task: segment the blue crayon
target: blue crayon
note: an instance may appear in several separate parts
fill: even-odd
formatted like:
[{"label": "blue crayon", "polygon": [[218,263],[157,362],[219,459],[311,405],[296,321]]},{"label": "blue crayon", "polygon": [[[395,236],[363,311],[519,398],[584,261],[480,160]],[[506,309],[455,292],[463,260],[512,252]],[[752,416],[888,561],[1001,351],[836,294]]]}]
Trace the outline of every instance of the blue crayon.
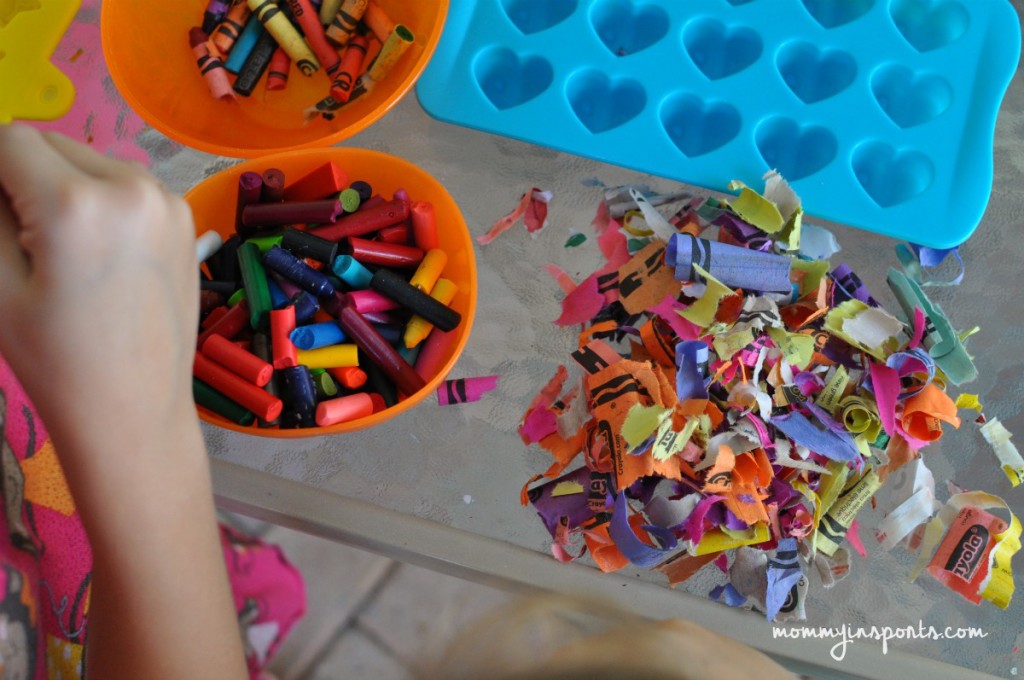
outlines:
[{"label": "blue crayon", "polygon": [[366,267],[349,255],[342,255],[336,258],[332,266],[334,273],[350,286],[354,289],[362,290],[368,288],[373,275]]},{"label": "blue crayon", "polygon": [[271,304],[273,309],[280,309],[289,304],[291,304],[291,302],[282,290],[278,284],[274,281],[272,277],[268,277],[267,283],[271,298]]},{"label": "blue crayon", "polygon": [[237,75],[255,46],[260,35],[265,30],[262,24],[255,15],[251,15],[242,31],[232,47],[223,66],[231,73]]},{"label": "blue crayon", "polygon": [[320,310],[320,304],[316,297],[306,291],[300,291],[292,297],[290,302],[294,305],[295,310],[296,324],[307,323]]},{"label": "blue crayon", "polygon": [[313,380],[308,368],[304,364],[279,370],[283,384],[283,397],[284,407],[281,417],[280,427],[284,429],[315,427],[316,394]]},{"label": "blue crayon", "polygon": [[334,295],[335,289],[326,275],[315,270],[300,259],[278,246],[274,246],[263,255],[263,263],[270,269],[291,281],[300,288],[309,292],[318,297],[329,297]]},{"label": "blue crayon", "polygon": [[416,361],[421,349],[425,343],[418,343],[414,348],[406,348],[403,341],[397,348],[398,353],[405,361],[411,365],[415,365]]},{"label": "blue crayon", "polygon": [[400,345],[404,345],[403,339],[404,333],[404,328],[400,326],[392,324],[372,324],[377,331],[388,343],[394,347],[398,347]]},{"label": "blue crayon", "polygon": [[290,338],[293,344],[299,349],[306,350],[338,344],[346,342],[348,336],[334,320],[325,322],[298,327],[291,333]]}]

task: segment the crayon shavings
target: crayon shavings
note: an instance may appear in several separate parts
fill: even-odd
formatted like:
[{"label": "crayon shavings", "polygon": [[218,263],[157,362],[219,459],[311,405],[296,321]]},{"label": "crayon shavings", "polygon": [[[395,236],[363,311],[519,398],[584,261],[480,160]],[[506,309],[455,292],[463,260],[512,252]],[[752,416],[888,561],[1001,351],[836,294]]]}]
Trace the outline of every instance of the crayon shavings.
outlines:
[{"label": "crayon shavings", "polygon": [[559,325],[580,325],[578,348],[528,405],[518,429],[524,444],[549,451],[553,462],[524,485],[521,502],[533,506],[551,535],[553,556],[566,563],[587,554],[600,569],[610,573],[629,564],[659,570],[673,587],[713,562],[729,579],[710,593],[711,598],[763,612],[770,621],[803,620],[805,595],[812,581],[827,589],[850,573],[852,550],[866,557],[858,514],[884,484],[890,492],[886,514],[872,534],[881,551],[900,546],[918,556],[909,580],[926,572],[975,604],[985,599],[1005,609],[1014,591],[1010,560],[1020,547],[1021,524],[1001,498],[981,491],[963,491],[950,484],[948,501],[939,502],[923,450],[950,428],[961,427],[961,410],[973,417],[1013,486],[1024,480],[1024,462],[1001,423],[983,416],[976,395],[952,393],[977,375],[960,333],[921,289],[920,268],[938,264],[933,252],[911,274],[893,267],[887,277],[901,309],[881,308],[863,281],[845,264],[829,264],[839,245],[828,230],[804,223],[800,201],[782,177],[771,171],[761,194],[735,181],[730,187],[739,194],[727,201],[683,195],[660,196],[629,187],[606,189],[593,224],[606,264],[578,284],[555,267],[549,267],[565,294]]}]

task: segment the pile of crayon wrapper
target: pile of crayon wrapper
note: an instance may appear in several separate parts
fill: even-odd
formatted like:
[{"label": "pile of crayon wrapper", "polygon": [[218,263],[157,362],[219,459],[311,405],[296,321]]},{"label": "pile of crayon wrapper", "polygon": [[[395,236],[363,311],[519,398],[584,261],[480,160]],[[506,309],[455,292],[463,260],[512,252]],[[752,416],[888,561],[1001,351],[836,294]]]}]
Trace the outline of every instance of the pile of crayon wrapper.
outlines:
[{"label": "pile of crayon wrapper", "polygon": [[899,546],[918,556],[909,578],[926,572],[977,605],[983,598],[1005,609],[1014,591],[1010,557],[1020,549],[1021,524],[1001,497],[952,487],[949,499],[940,503],[921,450],[961,423],[964,411],[979,428],[1013,487],[1024,481],[1024,461],[997,419],[984,419],[976,395],[953,391],[977,376],[962,336],[921,287],[919,249],[900,246],[904,268],[891,268],[886,279],[901,309],[885,310],[848,265],[831,266],[829,259],[839,248],[830,231],[805,223],[799,199],[781,176],[772,172],[761,193],[734,181],[731,198],[660,196],[629,187],[607,189],[593,224],[606,264],[579,283],[549,266],[565,293],[559,325],[580,327],[578,347],[528,406],[518,429],[523,441],[549,451],[554,461],[523,486],[522,503],[533,505],[551,535],[553,556],[566,563],[587,554],[606,573],[631,565],[659,570],[675,586],[713,562],[729,579],[709,594],[731,605],[757,608],[771,620],[803,620],[806,591],[813,581],[828,589],[851,571],[851,550],[864,554],[857,515],[885,484],[890,489],[885,516],[872,532],[882,551]]},{"label": "pile of crayon wrapper", "polygon": [[263,75],[267,74],[265,87],[269,92],[286,88],[292,64],[302,77],[312,77],[322,69],[329,79],[325,86],[325,96],[317,102],[311,102],[305,113],[308,119],[319,115],[330,117],[348,101],[369,91],[386,76],[415,40],[412,32],[403,24],[396,24],[375,0],[289,0],[285,3],[274,0],[210,0],[203,17],[202,26],[191,29],[189,39],[198,67],[215,99],[235,99],[237,95],[249,97]]},{"label": "pile of crayon wrapper", "polygon": [[331,161],[290,181],[279,168],[239,174],[235,231],[226,238],[211,230],[197,240],[200,264],[201,318],[193,370],[195,403],[227,420],[246,427],[317,428],[355,421],[386,409],[422,390],[438,371],[463,318],[449,306],[459,286],[444,276],[449,256],[439,245],[433,204],[399,189],[391,200],[380,195],[364,180],[349,181],[347,172]]}]

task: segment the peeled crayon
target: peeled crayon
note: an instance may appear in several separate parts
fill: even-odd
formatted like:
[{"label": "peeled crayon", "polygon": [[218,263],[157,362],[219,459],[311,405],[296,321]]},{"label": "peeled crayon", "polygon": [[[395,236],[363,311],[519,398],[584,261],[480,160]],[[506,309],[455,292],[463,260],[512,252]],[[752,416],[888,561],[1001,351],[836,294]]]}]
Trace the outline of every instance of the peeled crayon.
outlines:
[{"label": "peeled crayon", "polygon": [[[412,348],[417,346],[428,337],[435,326],[421,315],[415,314],[410,318],[403,336],[404,347]],[[439,279],[431,290],[430,297],[447,306],[453,299],[457,291],[457,285],[447,279]]]},{"label": "peeled crayon", "polygon": [[487,376],[448,380],[444,381],[437,390],[438,405],[445,406],[477,401],[481,399],[484,394],[496,388],[500,375]]}]

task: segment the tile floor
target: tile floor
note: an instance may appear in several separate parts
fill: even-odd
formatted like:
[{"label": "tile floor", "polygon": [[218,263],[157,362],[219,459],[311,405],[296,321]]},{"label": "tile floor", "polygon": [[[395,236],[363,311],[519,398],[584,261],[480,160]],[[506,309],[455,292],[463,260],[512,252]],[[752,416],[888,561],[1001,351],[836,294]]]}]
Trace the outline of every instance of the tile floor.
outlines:
[{"label": "tile floor", "polygon": [[372,678],[376,680],[413,680],[423,654],[440,648],[479,615],[511,599],[506,592],[395,561],[364,551],[277,526],[261,524],[240,516],[225,516],[224,521],[281,547],[306,578],[308,611],[281,648],[269,669],[281,680],[344,680],[350,678]]},{"label": "tile floor", "polygon": [[279,545],[306,579],[308,607],[306,615],[292,631],[268,669],[280,680],[347,680],[351,678],[370,678],[374,680],[416,680],[423,658],[442,648],[479,616],[512,600],[514,594],[392,560],[374,554],[275,525],[265,524],[242,516],[223,514],[220,519],[249,534],[261,536],[265,541]]}]

